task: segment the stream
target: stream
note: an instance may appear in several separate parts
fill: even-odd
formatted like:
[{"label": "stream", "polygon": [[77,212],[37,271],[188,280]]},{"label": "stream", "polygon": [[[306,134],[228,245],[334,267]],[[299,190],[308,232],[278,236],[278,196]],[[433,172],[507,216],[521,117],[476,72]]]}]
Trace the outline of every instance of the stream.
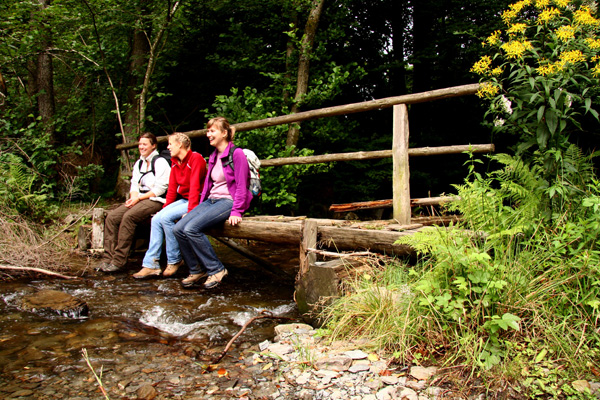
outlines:
[{"label": "stream", "polygon": [[[265,310],[276,316],[289,318],[294,321],[300,320],[293,298],[293,282],[266,272],[250,261],[221,244],[215,248],[230,273],[217,288],[211,290],[182,288],[179,281],[188,274],[185,267],[174,278],[137,280],[130,276],[137,271],[143,253],[131,259],[126,271],[109,275],[93,270],[100,260],[95,258],[82,272],[83,279],[71,280],[48,278],[32,280],[19,279],[0,282],[0,392],[0,398],[103,398],[96,381],[83,356],[83,348],[87,352],[91,365],[101,377],[106,386],[123,398],[137,398],[144,383],[154,387],[166,386],[169,396],[162,395],[157,398],[188,398],[190,391],[203,390],[212,383],[199,381],[198,376],[204,373],[206,357],[222,352],[225,345],[245,323]],[[84,300],[89,308],[89,317],[77,319],[48,315],[43,316],[20,311],[16,305],[23,296],[45,289],[59,290]],[[240,351],[272,338],[274,325],[290,322],[267,318],[253,322],[237,341],[222,363],[224,368],[231,368]],[[280,247],[255,243],[251,249],[293,276],[298,264],[298,247]]]}]

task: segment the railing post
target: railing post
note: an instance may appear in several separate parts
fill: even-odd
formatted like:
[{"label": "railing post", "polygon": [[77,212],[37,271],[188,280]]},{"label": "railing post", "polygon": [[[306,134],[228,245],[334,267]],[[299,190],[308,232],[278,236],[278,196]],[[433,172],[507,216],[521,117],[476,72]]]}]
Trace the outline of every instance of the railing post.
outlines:
[{"label": "railing post", "polygon": [[299,259],[300,269],[297,277],[302,277],[308,272],[310,265],[315,263],[316,259],[316,255],[308,251],[309,248],[316,248],[317,244],[318,229],[318,225],[317,221],[311,219],[307,219],[302,222],[300,245],[300,254]]},{"label": "railing post", "polygon": [[91,249],[104,249],[104,221],[105,223],[104,208],[94,208],[92,216],[92,226],[91,245]]},{"label": "railing post", "polygon": [[410,193],[410,174],[408,156],[409,132],[408,113],[406,104],[401,104],[393,106],[393,143],[392,147],[393,163],[393,217],[401,225],[410,224],[411,220]]}]

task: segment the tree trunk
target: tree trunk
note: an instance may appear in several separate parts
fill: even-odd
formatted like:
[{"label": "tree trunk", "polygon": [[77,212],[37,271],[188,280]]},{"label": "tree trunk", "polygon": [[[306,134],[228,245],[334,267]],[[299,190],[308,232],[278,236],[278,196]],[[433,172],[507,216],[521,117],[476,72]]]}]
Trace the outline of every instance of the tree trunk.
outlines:
[{"label": "tree trunk", "polygon": [[[40,28],[42,35],[41,46],[37,57],[36,74],[36,83],[38,110],[40,116],[46,133],[51,137],[52,142],[56,142],[54,125],[55,105],[54,97],[53,74],[53,63],[49,50],[52,46],[51,32],[44,22]],[[38,0],[42,10],[48,8],[53,0]]]},{"label": "tree trunk", "polygon": [[[124,128],[127,141],[132,141],[140,135],[141,131],[140,122],[139,101],[137,88],[142,81],[143,68],[147,61],[150,50],[150,45],[147,36],[152,33],[141,28],[136,27],[133,34],[130,63],[129,61],[129,78],[128,85],[127,100],[129,107],[124,117]],[[145,1],[140,4],[140,19],[144,19],[144,16],[148,13]]]},{"label": "tree trunk", "polygon": [[[292,114],[299,112],[302,101],[308,90],[310,58],[320,17],[324,4],[324,0],[314,0],[310,14],[306,24],[299,56],[299,61],[296,93],[291,111]],[[299,135],[299,125],[295,124],[289,127],[286,144],[289,147],[298,145]]]},{"label": "tree trunk", "polygon": [[171,7],[167,9],[165,19],[150,47],[150,52],[139,100],[139,122],[140,132],[145,130],[146,101],[152,75],[158,59],[158,57],[166,40],[166,31],[171,22],[174,15],[179,7],[180,1],[178,0],[173,3]]},{"label": "tree trunk", "polygon": [[392,66],[390,69],[390,82],[389,89],[391,94],[407,94],[406,70],[405,53],[406,46],[407,26],[410,26],[408,6],[405,1],[391,1],[391,16],[390,14],[393,46],[392,59]]}]

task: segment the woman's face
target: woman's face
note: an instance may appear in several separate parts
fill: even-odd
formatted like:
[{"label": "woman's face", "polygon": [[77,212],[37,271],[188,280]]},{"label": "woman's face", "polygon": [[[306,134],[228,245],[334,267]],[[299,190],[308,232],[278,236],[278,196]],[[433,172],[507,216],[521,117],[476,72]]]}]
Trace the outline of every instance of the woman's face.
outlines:
[{"label": "woman's face", "polygon": [[141,138],[138,143],[138,147],[140,154],[144,157],[148,157],[156,148],[156,144],[152,144],[149,138]]},{"label": "woman's face", "polygon": [[207,137],[211,146],[218,147],[222,143],[227,143],[227,131],[221,129],[221,127],[217,124],[213,124],[207,131]]},{"label": "woman's face", "polygon": [[182,144],[173,138],[169,138],[168,150],[170,151],[171,157],[175,157],[180,158],[177,156],[179,156],[183,147]]}]

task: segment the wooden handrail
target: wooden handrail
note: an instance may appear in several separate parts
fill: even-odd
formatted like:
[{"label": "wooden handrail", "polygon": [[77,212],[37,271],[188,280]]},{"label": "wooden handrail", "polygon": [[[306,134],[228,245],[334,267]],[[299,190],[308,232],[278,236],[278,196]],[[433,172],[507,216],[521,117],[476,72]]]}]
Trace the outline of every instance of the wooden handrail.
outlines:
[{"label": "wooden handrail", "polygon": [[[410,94],[362,102],[324,108],[276,117],[259,120],[240,123],[233,125],[237,132],[250,130],[279,125],[292,123],[321,118],[355,113],[392,107],[399,104],[413,104],[448,98],[456,97],[475,94],[479,88],[479,84],[476,83]],[[191,138],[205,136],[206,134],[206,129],[183,132]],[[138,147],[136,142],[122,144],[115,146],[119,150],[123,150]],[[162,136],[157,138],[158,142],[162,142],[167,140],[167,136]]]},{"label": "wooden handrail", "polygon": [[[341,161],[351,161],[388,158],[392,158],[392,150],[380,150],[378,151],[367,151],[343,153],[337,153],[313,156],[306,156],[290,157],[261,160],[261,168],[264,167],[301,164],[312,164]],[[413,157],[449,154],[456,154],[470,151],[474,153],[485,153],[494,152],[495,148],[493,144],[470,144],[468,145],[457,145],[433,147],[411,148],[408,149],[408,156]]]}]

